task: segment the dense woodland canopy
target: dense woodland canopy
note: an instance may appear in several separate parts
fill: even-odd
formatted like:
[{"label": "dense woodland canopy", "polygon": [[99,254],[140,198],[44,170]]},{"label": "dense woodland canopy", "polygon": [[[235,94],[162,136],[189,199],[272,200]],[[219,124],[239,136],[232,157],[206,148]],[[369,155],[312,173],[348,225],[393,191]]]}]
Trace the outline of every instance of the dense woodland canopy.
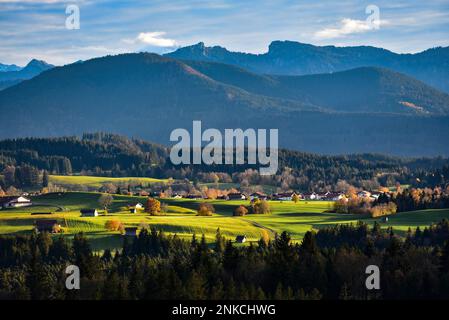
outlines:
[{"label": "dense woodland canopy", "polygon": [[[301,244],[292,243],[288,234],[284,232],[272,241],[261,239],[258,243],[243,247],[236,247],[217,231],[216,240],[212,246],[207,245],[204,238],[198,239],[194,236],[190,242],[152,230],[143,230],[137,238],[125,238],[122,250],[115,252],[106,251],[100,255],[93,253],[86,238],[81,234],[76,235],[70,244],[62,237],[51,237],[45,233],[22,236],[0,236],[0,299],[426,299],[449,299],[449,221],[443,221],[424,230],[409,231],[405,239],[395,235],[392,229],[382,230],[378,223],[371,228],[362,223],[355,225],[340,225],[314,232],[307,232]],[[73,263],[81,268],[81,290],[65,290],[65,267]],[[367,290],[365,285],[367,265],[377,265],[380,270],[380,290]]]},{"label": "dense woodland canopy", "polygon": [[158,178],[188,179],[193,181],[212,182],[235,182],[244,185],[272,185],[286,190],[291,189],[306,191],[334,190],[339,181],[344,181],[354,186],[373,190],[381,186],[394,186],[398,183],[421,187],[446,186],[449,175],[449,160],[444,158],[426,158],[406,159],[373,154],[326,156],[286,150],[279,150],[279,170],[275,176],[260,176],[254,165],[190,165],[172,166],[169,157],[169,148],[137,139],[132,139],[112,134],[97,133],[86,134],[81,137],[9,139],[0,141],[0,185],[4,190],[12,185],[17,188],[38,187],[45,183],[45,174],[61,174],[65,175],[74,173],[105,176],[144,176]]}]

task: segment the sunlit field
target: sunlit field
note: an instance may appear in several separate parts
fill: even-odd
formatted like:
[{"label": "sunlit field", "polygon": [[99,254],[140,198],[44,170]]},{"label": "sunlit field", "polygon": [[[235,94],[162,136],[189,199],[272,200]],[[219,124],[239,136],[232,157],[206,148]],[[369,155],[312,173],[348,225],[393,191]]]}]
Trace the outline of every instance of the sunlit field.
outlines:
[{"label": "sunlit field", "polygon": [[81,185],[89,187],[94,187],[98,188],[106,183],[141,184],[164,183],[168,180],[165,179],[161,179],[141,177],[124,177],[116,178],[108,177],[86,176],[78,176],[74,175],[70,176],[58,175],[50,175],[50,182],[61,186],[70,185]]},{"label": "sunlit field", "polygon": [[[90,238],[95,249],[116,248],[121,246],[123,236],[116,232],[107,231],[104,224],[109,220],[115,219],[120,221],[127,227],[153,227],[168,234],[175,234],[181,238],[190,239],[193,233],[200,237],[204,234],[208,242],[213,242],[218,228],[225,237],[232,240],[238,235],[247,235],[248,242],[257,241],[261,237],[263,230],[272,238],[278,233],[285,231],[289,232],[295,241],[300,241],[305,232],[337,224],[356,223],[361,220],[371,225],[377,220],[385,228],[391,226],[400,234],[405,233],[409,228],[424,227],[449,217],[449,210],[427,210],[401,213],[390,216],[387,223],[361,215],[338,214],[332,213],[332,202],[324,201],[301,201],[297,203],[289,202],[269,201],[271,213],[263,215],[249,215],[242,217],[235,217],[231,214],[236,206],[243,205],[249,205],[249,201],[203,200],[178,199],[160,199],[162,203],[167,203],[166,212],[160,216],[151,216],[143,212],[134,214],[129,213],[127,205],[139,202],[145,203],[146,198],[120,195],[114,195],[114,200],[107,213],[102,211],[98,202],[101,193],[75,192],[68,192],[43,195],[32,198],[34,206],[0,211],[0,234],[20,234],[29,233],[33,231],[35,221],[39,219],[57,219],[65,231],[64,236],[70,237],[79,232],[83,232]],[[196,210],[199,203],[205,201],[213,204],[216,211],[211,217],[196,216]],[[100,210],[100,217],[81,217],[79,209],[96,208]],[[53,213],[49,214],[31,214],[33,213]]]}]

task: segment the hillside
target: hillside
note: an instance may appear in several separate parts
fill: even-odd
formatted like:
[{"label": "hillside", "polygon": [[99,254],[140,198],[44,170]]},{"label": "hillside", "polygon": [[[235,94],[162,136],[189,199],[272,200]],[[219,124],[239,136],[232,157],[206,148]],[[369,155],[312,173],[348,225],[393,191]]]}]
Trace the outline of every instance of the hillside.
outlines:
[{"label": "hillside", "polygon": [[117,133],[146,139],[168,145],[171,131],[177,128],[191,129],[193,120],[203,120],[203,128],[280,128],[279,143],[284,148],[324,153],[357,153],[370,152],[417,156],[449,155],[449,147],[445,141],[449,133],[447,117],[448,96],[406,76],[382,69],[358,69],[331,75],[291,77],[260,76],[244,70],[223,65],[195,65],[153,54],[141,53],[104,57],[55,68],[0,92],[0,111],[6,120],[0,128],[0,137],[47,136],[81,134],[85,132],[100,131]]},{"label": "hillside", "polygon": [[195,45],[182,48],[166,55],[179,59],[219,62],[239,66],[257,73],[283,75],[304,75],[336,72],[360,67],[371,66],[387,68],[409,75],[441,90],[449,92],[449,47],[443,47],[434,48],[415,54],[399,54],[380,48],[366,46],[346,47],[324,46],[317,46],[291,41],[273,41],[269,46],[268,52],[261,54],[252,54],[229,51],[225,48],[217,46],[207,48],[202,42]]},{"label": "hillside", "polygon": [[299,76],[282,76],[260,75],[235,66],[218,63],[188,60],[184,62],[208,76],[218,81],[242,88],[253,93],[275,97],[281,97],[299,101],[306,101],[310,103],[333,111],[356,112],[389,112],[445,115],[449,114],[449,95],[439,91],[423,83],[408,76],[383,68],[365,67],[333,73]]},{"label": "hillside", "polygon": [[[337,184],[339,180],[346,180],[355,186],[374,178],[384,185],[394,186],[396,181],[416,184],[418,176],[423,186],[445,184],[444,177],[448,177],[448,158],[428,158],[408,159],[371,154],[336,156],[328,156],[281,149],[279,153],[279,171],[277,176],[260,180],[249,173],[241,176],[235,175],[255,166],[247,165],[232,166],[226,165],[195,165],[173,166],[169,158],[169,149],[160,145],[141,140],[103,133],[85,134],[81,137],[35,138],[0,140],[0,187],[6,190],[11,184],[19,187],[33,185],[41,185],[41,169],[53,174],[49,180],[61,185],[79,184],[96,187],[107,182],[129,181],[133,177],[174,178],[208,182],[214,182],[208,172],[223,172],[219,182],[238,183],[242,180],[248,180],[255,184],[281,185],[283,181],[281,176],[286,169],[289,180],[296,189],[306,190],[312,186],[319,188]],[[81,175],[102,176],[104,178],[80,176]],[[155,182],[144,178],[140,182]],[[10,167],[15,167],[14,173]],[[446,169],[441,170],[446,165]]]}]

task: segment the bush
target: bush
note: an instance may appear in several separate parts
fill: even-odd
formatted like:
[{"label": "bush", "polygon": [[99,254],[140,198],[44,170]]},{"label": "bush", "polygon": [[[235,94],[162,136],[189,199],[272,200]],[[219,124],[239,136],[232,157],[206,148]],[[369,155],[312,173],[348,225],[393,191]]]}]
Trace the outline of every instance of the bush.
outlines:
[{"label": "bush", "polygon": [[254,214],[268,214],[271,212],[270,207],[267,201],[258,199],[254,201],[251,206],[251,213]]},{"label": "bush", "polygon": [[370,213],[372,218],[374,218],[392,214],[396,213],[397,209],[396,203],[390,202],[385,204],[380,204],[375,206],[370,209]]},{"label": "bush", "polygon": [[112,220],[108,220],[105,224],[105,229],[107,229],[109,231],[120,231],[122,234],[124,231],[124,227],[123,223],[118,220],[114,219]]},{"label": "bush", "polygon": [[161,211],[161,202],[156,199],[149,197],[147,200],[145,210],[146,212],[151,214],[152,215],[158,215]]},{"label": "bush", "polygon": [[201,203],[199,206],[197,211],[198,211],[197,215],[200,216],[212,216],[212,215],[215,211],[215,210],[212,204],[208,203]]},{"label": "bush", "polygon": [[233,215],[236,216],[244,216],[248,214],[248,210],[245,206],[241,205],[237,207],[234,210],[234,211]]}]

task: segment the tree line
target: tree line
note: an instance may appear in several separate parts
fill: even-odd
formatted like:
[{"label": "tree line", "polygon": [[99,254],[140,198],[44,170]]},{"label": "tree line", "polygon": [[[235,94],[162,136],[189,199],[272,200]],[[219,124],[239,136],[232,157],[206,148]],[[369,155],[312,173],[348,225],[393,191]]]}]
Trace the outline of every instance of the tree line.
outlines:
[{"label": "tree line", "polygon": [[12,186],[16,188],[39,187],[45,183],[44,173],[68,175],[74,173],[89,175],[120,177],[125,176],[184,179],[196,182],[232,182],[239,183],[243,189],[256,185],[267,185],[276,186],[282,190],[318,191],[333,190],[340,180],[359,188],[373,190],[381,186],[393,186],[398,183],[421,187],[443,186],[448,184],[449,171],[448,158],[429,158],[408,159],[369,154],[337,156],[327,156],[280,149],[279,154],[279,171],[274,176],[261,176],[255,165],[187,165],[173,166],[169,158],[169,148],[137,139],[131,139],[118,135],[103,133],[85,134],[81,137],[9,139],[0,141],[0,187],[4,190]]},{"label": "tree line", "polygon": [[[371,227],[363,223],[352,225],[338,225],[306,233],[301,243],[293,243],[289,235],[285,232],[270,240],[266,237],[247,246],[236,247],[217,230],[215,243],[208,244],[204,236],[198,238],[195,234],[190,241],[182,240],[175,235],[167,235],[154,229],[143,229],[136,238],[124,238],[122,249],[115,251],[105,250],[103,254],[94,253],[87,238],[82,234],[77,234],[70,243],[64,237],[52,237],[45,233],[13,236],[0,236],[0,299],[261,299],[430,299],[449,299],[449,222],[444,220],[425,229],[410,230],[404,237],[400,237],[391,229],[382,229],[378,223]],[[64,269],[71,264],[77,265],[81,272],[81,290],[66,290]],[[380,290],[368,290],[365,285],[367,265],[377,265],[380,270]]]}]

